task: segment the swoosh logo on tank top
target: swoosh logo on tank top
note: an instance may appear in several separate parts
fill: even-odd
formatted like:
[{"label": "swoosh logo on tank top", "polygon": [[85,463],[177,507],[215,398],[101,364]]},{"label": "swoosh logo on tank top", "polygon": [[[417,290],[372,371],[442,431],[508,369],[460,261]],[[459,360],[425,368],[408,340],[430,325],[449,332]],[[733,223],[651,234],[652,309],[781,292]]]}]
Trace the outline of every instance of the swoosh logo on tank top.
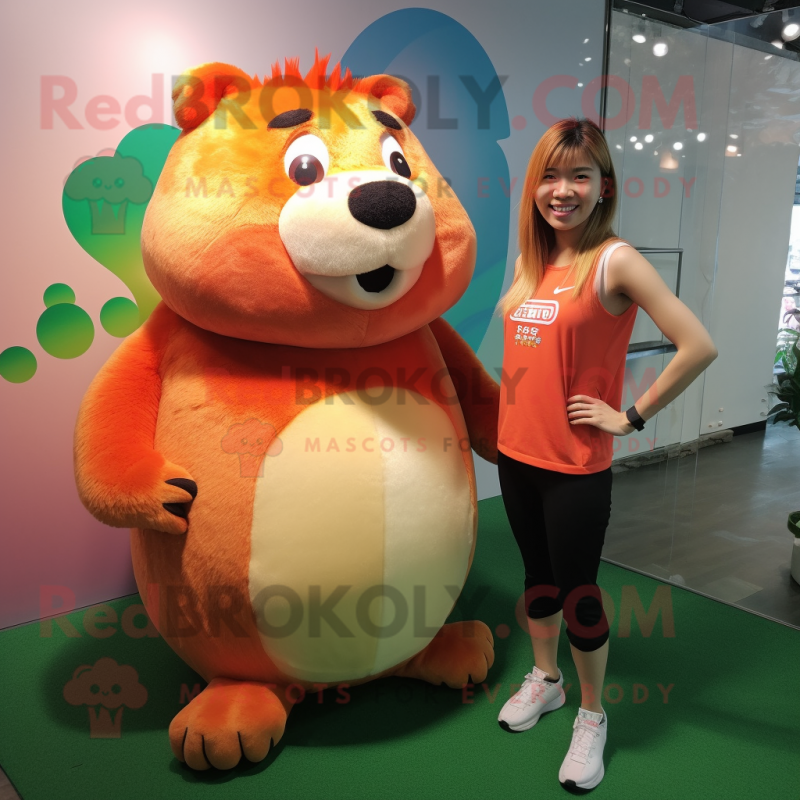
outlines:
[{"label": "swoosh logo on tank top", "polygon": [[552,293],[557,294],[560,292],[566,291],[566,290],[574,288],[574,284],[573,286],[567,287],[559,287],[554,289]]}]

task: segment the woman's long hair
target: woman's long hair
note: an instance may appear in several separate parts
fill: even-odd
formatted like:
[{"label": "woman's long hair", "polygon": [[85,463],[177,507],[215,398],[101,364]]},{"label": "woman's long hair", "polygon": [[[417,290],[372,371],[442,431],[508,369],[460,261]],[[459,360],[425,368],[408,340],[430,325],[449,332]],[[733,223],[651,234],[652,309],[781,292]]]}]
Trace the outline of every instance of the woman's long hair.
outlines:
[{"label": "woman's long hair", "polygon": [[516,265],[514,278],[511,285],[496,307],[504,317],[534,295],[544,276],[550,250],[555,246],[555,237],[552,226],[543,218],[535,202],[535,192],[549,166],[573,163],[578,164],[588,156],[600,167],[601,181],[606,178],[610,179],[609,187],[600,193],[604,203],[597,203],[586,223],[577,245],[577,253],[569,274],[575,281],[573,300],[580,296],[598,257],[609,240],[624,241],[614,233],[611,224],[616,212],[616,177],[610,153],[604,135],[597,125],[589,119],[571,117],[558,121],[548,129],[537,144],[530,158],[526,173],[519,210],[519,242],[521,255]]}]

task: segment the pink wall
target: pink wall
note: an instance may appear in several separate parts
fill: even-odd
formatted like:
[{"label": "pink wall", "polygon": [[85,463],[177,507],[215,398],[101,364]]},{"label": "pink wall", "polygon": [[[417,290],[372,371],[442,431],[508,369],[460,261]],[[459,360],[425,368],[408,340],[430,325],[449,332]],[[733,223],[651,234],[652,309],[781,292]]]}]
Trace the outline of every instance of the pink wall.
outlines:
[{"label": "pink wall", "polygon": [[3,453],[0,481],[2,485],[2,532],[0,540],[0,628],[40,617],[39,586],[61,585],[74,594],[76,608],[136,592],[130,561],[128,529],[113,529],[96,521],[81,505],[75,488],[72,460],[72,437],[78,408],[88,382],[120,341],[107,335],[98,325],[95,342],[86,354],[73,361],[61,361],[42,354],[39,371],[29,383],[12,385],[0,382],[1,421]]},{"label": "pink wall", "polygon": [[[121,113],[118,125],[104,130],[87,122],[86,104],[99,95],[111,95],[123,109],[132,97],[153,94],[153,80],[164,82],[163,109],[154,121],[170,123],[170,78],[204,62],[221,61],[263,76],[277,58],[298,57],[304,70],[313,62],[315,43],[336,62],[365,27],[380,16],[410,4],[387,0],[347,0],[346,8],[317,0],[298,0],[283,12],[258,0],[237,0],[227,12],[229,24],[220,25],[219,5],[210,0],[145,0],[125,5],[76,0],[67,4],[50,0],[34,4],[12,4],[4,8],[0,44],[0,63],[13,79],[5,84],[5,119],[0,131],[0,163],[4,193],[0,229],[3,245],[3,267],[0,271],[0,352],[13,345],[27,348],[36,355],[39,370],[28,383],[12,384],[0,378],[0,442],[0,629],[59,610],[39,607],[41,586],[65,586],[79,607],[134,592],[127,530],[104,527],[87,513],[77,498],[72,465],[72,438],[77,411],[88,384],[120,342],[99,325],[100,308],[110,297],[131,295],[120,281],[83,251],[67,229],[61,205],[63,183],[78,160],[115,147],[132,127],[150,121],[147,107],[140,108],[141,120],[130,125]],[[500,74],[512,76],[503,90],[512,100],[510,115],[530,114],[532,53],[536,53],[541,75],[548,74],[567,46],[578,51],[591,33],[594,62],[583,71],[592,78],[600,61],[602,9],[594,0],[572,0],[582,11],[568,16],[561,10],[519,2],[515,14],[519,25],[505,25],[490,4],[465,4],[455,0],[429,0],[422,5],[450,14],[479,37]],[[95,340],[87,352],[75,359],[60,360],[45,353],[36,339],[36,323],[44,308],[42,293],[52,283],[66,283],[76,292],[76,302],[95,322]],[[41,76],[66,76],[76,87],[77,97],[71,108],[82,127],[72,129],[57,117],[50,129],[41,124]],[[522,174],[534,137],[533,125],[505,142],[511,174]],[[550,105],[576,114],[579,95]]]}]

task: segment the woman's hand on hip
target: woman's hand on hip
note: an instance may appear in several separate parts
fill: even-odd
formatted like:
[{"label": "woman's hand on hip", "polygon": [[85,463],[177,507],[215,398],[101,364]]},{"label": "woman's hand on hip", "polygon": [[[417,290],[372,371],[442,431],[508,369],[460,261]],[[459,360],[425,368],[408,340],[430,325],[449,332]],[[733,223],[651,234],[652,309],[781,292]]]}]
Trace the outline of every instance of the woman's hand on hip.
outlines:
[{"label": "woman's hand on hip", "polygon": [[598,398],[588,395],[575,395],[567,399],[567,408],[570,424],[577,425],[592,425],[605,432],[617,436],[629,435],[635,428],[629,421],[625,413],[614,409]]}]

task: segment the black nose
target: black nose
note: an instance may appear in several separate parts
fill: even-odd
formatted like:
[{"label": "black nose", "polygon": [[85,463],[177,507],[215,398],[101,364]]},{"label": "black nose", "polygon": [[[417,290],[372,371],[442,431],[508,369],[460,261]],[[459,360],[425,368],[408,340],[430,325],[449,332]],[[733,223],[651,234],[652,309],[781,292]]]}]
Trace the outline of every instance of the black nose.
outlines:
[{"label": "black nose", "polygon": [[413,216],[416,208],[416,199],[414,193],[407,185],[394,181],[374,181],[354,187],[348,198],[348,205],[351,213],[355,219],[371,227],[387,230],[403,224]]}]

